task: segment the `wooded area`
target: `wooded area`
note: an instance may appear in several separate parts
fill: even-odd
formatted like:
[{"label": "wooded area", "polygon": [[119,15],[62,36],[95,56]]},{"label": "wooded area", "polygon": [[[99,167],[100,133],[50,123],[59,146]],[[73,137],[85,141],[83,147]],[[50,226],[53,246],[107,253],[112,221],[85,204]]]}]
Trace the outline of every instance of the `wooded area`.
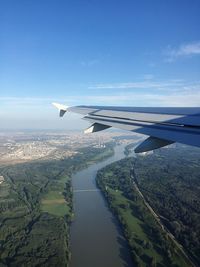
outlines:
[{"label": "wooded area", "polygon": [[113,144],[108,144],[107,148],[86,148],[80,149],[78,154],[72,158],[67,158],[62,160],[44,161],[37,161],[30,163],[17,164],[12,166],[0,167],[0,173],[5,179],[0,188],[0,266],[31,266],[67,266],[70,257],[69,246],[69,228],[72,217],[72,199],[71,174],[89,165],[113,154]]},{"label": "wooded area", "polygon": [[150,204],[161,216],[162,221],[175,236],[179,242],[183,245],[189,255],[200,265],[200,185],[200,149],[198,148],[180,145],[176,145],[175,147],[156,151],[154,154],[144,157],[139,157],[134,164],[134,169],[139,186],[141,190]]},{"label": "wooded area", "polygon": [[[121,224],[132,251],[132,255],[135,263],[139,266],[192,266],[179,248],[158,224],[155,219],[144,204],[145,199],[159,216],[160,214],[161,223],[174,234],[176,239],[182,244],[193,261],[199,264],[200,247],[199,243],[200,215],[199,209],[200,193],[200,179],[199,175],[200,165],[200,153],[199,149],[179,145],[171,148],[166,148],[156,151],[152,154],[124,159],[119,162],[110,165],[98,172],[97,181],[98,185],[102,189],[111,209],[115,213]],[[135,188],[134,183],[135,181],[145,198],[144,201]]]}]

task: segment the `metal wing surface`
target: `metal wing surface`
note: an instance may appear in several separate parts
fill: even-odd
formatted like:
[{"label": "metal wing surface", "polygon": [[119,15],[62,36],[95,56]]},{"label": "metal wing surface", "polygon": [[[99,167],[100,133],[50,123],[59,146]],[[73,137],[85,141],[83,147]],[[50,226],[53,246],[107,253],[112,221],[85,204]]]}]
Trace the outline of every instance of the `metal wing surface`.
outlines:
[{"label": "metal wing surface", "polygon": [[86,133],[99,131],[111,127],[119,128],[125,130],[126,130],[150,136],[146,140],[135,149],[135,152],[142,152],[151,150],[177,142],[200,147],[200,108],[174,108],[132,107],[87,106],[80,106],[68,107],[55,103],[54,104],[60,111],[60,116],[63,116],[66,111],[78,113],[84,115],[83,119],[90,121],[93,124],[89,128],[85,130]]}]

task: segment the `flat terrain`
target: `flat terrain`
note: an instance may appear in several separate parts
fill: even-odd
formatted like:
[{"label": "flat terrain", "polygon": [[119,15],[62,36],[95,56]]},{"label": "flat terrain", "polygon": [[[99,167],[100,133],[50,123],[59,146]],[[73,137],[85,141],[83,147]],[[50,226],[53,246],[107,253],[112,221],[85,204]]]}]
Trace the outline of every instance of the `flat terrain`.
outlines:
[{"label": "flat terrain", "polygon": [[82,133],[78,132],[69,132],[59,131],[55,132],[35,131],[37,132],[29,131],[19,132],[0,132],[0,164],[13,164],[25,162],[29,162],[35,160],[55,160],[64,159],[75,156],[78,153],[79,149],[84,148],[89,146],[95,148],[103,148],[105,144],[110,142],[116,139],[118,143],[119,142],[131,142],[131,140],[124,138],[123,133],[117,132],[113,132],[95,133],[91,135],[86,135]]},{"label": "flat terrain", "polygon": [[[0,176],[4,176],[4,180],[0,185],[0,211],[1,215],[0,220],[0,266],[10,267],[15,266],[61,266],[67,266],[70,257],[69,244],[69,227],[72,216],[72,199],[71,174],[87,166],[91,162],[102,160],[110,155],[112,151],[112,145],[108,143],[108,147],[90,147],[80,148],[79,152],[73,157],[57,160],[48,160],[36,161],[0,167]],[[108,148],[109,153],[105,152]]]},{"label": "flat terrain", "polygon": [[69,216],[70,212],[70,209],[67,202],[66,201],[62,192],[58,191],[49,191],[44,197],[41,201],[41,209],[43,212],[47,212],[54,215],[59,216],[64,216],[68,214]]},{"label": "flat terrain", "polygon": [[[173,166],[177,165],[175,170],[173,167],[174,180],[183,170],[179,165],[181,161],[179,157],[185,149],[189,149],[184,147],[179,147],[177,156],[174,147],[169,150],[159,151],[152,155],[140,156],[137,158],[128,158],[116,163],[110,165],[98,172],[97,181],[107,200],[111,209],[117,217],[122,226],[126,237],[132,250],[132,256],[134,261],[137,266],[191,266],[195,265],[189,259],[191,252],[184,246],[186,253],[182,250],[182,246],[177,243],[182,241],[176,235],[178,242],[174,241],[173,235],[169,234],[172,229],[168,229],[167,218],[168,206],[160,201],[162,194],[166,195],[166,190],[171,190],[168,187],[169,184],[166,179],[169,179],[166,174],[163,178],[163,172],[158,173],[158,169],[167,164],[170,157],[169,153],[173,153]],[[194,168],[199,168],[199,164],[197,164],[197,151],[190,154],[188,150],[188,154],[187,162],[189,169],[192,164]],[[173,191],[173,196],[177,195],[180,199],[181,190],[186,189],[182,178],[176,185],[177,191]],[[157,214],[160,216],[159,210],[155,206],[159,204],[161,213],[165,215],[165,220],[157,218]],[[180,202],[179,206],[183,209],[188,209],[186,202]],[[136,173],[140,185],[137,186],[133,177]],[[190,216],[189,221],[198,218],[190,212]],[[188,181],[188,194],[192,193],[192,186],[189,187],[189,179]],[[200,189],[194,189],[193,196],[196,200],[196,190]],[[159,179],[159,183],[163,183],[163,187],[158,186],[157,179]],[[143,195],[147,198],[150,204],[147,205]],[[192,169],[191,174],[195,176],[196,170]],[[196,223],[193,234],[195,233],[195,228],[199,226],[199,222]],[[139,193],[138,186],[141,187],[142,193]],[[193,210],[196,206],[195,201],[193,203]],[[175,215],[175,206],[172,211]],[[190,240],[190,245],[195,241]],[[165,160],[165,152],[168,156]],[[159,160],[162,156],[162,162]],[[180,218],[180,209],[178,215]],[[196,165],[193,164],[195,159]],[[167,195],[169,200],[170,194]],[[185,200],[189,198],[189,194]],[[159,198],[156,203],[157,196]],[[195,262],[195,258],[193,258],[193,262]],[[175,161],[175,154],[177,161]],[[184,193],[182,198],[186,195]],[[155,209],[156,213],[152,210]],[[195,179],[199,179],[197,176]]]}]

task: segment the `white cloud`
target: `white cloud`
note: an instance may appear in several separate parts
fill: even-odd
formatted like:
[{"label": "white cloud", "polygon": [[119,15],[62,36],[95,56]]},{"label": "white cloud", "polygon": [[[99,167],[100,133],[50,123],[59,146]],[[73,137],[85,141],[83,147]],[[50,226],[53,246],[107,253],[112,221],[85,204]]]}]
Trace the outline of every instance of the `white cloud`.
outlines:
[{"label": "white cloud", "polygon": [[121,83],[110,83],[106,84],[106,83],[95,84],[89,87],[89,89],[162,89],[166,88],[168,89],[172,87],[176,88],[184,84],[182,80],[177,80],[159,81],[153,81],[153,76],[149,77],[146,77],[144,81],[135,82]]},{"label": "white cloud", "polygon": [[[101,89],[110,87],[116,89],[118,84],[118,90],[98,90],[93,94],[87,90],[84,96],[70,95],[58,96],[57,98],[51,97],[0,97],[0,114],[1,128],[10,128],[8,127],[17,128],[17,127],[24,128],[58,128],[62,129],[63,128],[74,129],[78,127],[85,128],[84,123],[80,118],[83,116],[77,116],[73,114],[68,114],[62,119],[58,118],[58,111],[52,106],[51,102],[59,102],[69,106],[80,105],[91,105],[140,106],[177,106],[190,107],[199,106],[200,100],[200,81],[192,82],[185,82],[182,80],[173,80],[158,82],[150,80],[139,83],[127,83],[111,84],[107,85],[103,84],[96,86]],[[133,85],[142,88],[150,88],[147,90],[123,90],[124,87],[131,89]],[[153,90],[154,87],[157,90]]]},{"label": "white cloud", "polygon": [[138,107],[136,106],[166,107],[198,107],[200,102],[200,92],[189,92],[191,93],[183,92],[184,93],[178,92],[180,93],[170,93],[161,95],[159,94],[155,94],[147,93],[149,94],[139,93],[118,94],[114,95],[88,96],[81,101],[83,101],[90,104],[97,105],[110,105],[129,106],[133,106]]},{"label": "white cloud", "polygon": [[200,41],[196,42],[194,42],[180,45],[178,48],[174,48],[168,47],[164,53],[166,57],[166,61],[168,62],[172,62],[176,59],[181,57],[185,57],[197,55],[200,55]]}]

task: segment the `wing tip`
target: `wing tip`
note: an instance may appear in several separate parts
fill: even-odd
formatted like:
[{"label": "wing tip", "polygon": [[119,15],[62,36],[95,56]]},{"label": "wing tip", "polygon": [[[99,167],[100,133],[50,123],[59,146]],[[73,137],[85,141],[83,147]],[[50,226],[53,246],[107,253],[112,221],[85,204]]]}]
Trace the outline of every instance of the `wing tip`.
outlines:
[{"label": "wing tip", "polygon": [[63,118],[63,116],[67,110],[68,108],[68,106],[58,103],[54,102],[51,104],[56,107],[60,112],[59,114],[61,118],[62,116]]}]

